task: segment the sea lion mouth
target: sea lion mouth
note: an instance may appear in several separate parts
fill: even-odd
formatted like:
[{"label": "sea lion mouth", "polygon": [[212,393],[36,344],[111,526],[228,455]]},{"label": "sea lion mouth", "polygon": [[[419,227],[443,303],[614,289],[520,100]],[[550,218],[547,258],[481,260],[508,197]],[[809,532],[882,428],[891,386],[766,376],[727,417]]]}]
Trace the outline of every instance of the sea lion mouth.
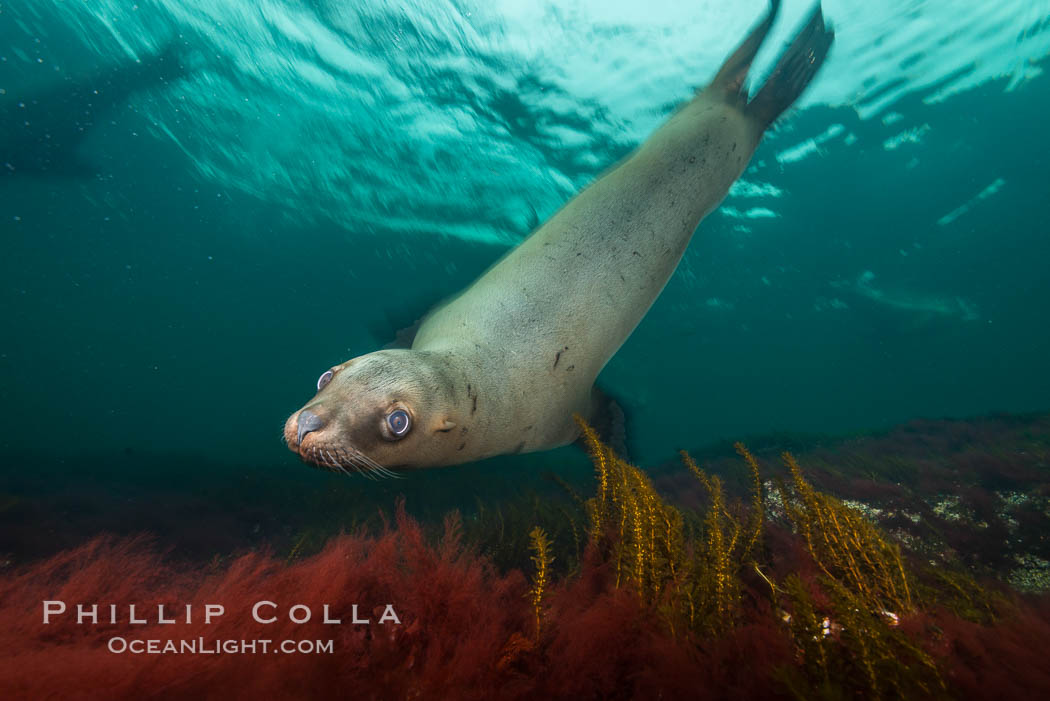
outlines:
[{"label": "sea lion mouth", "polygon": [[304,462],[328,471],[347,475],[360,474],[370,479],[389,478],[398,479],[402,476],[385,467],[355,448],[349,447],[334,446],[323,444],[317,445],[312,442],[306,447],[300,442],[296,451]]}]

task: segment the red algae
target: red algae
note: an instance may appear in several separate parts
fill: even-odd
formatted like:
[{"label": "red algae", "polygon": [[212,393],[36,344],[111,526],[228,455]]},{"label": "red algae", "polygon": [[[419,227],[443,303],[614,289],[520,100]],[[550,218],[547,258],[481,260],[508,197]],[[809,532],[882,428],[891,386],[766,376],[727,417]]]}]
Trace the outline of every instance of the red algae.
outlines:
[{"label": "red algae", "polygon": [[[399,506],[395,518],[377,531],[332,537],[317,553],[299,560],[254,551],[202,565],[176,562],[147,539],[103,537],[0,575],[0,692],[6,698],[307,698],[338,695],[368,698],[507,699],[587,698],[642,699],[904,698],[1030,698],[1050,695],[1050,674],[1041,662],[1050,632],[1050,597],[1017,595],[996,584],[981,586],[964,570],[926,566],[906,540],[903,551],[875,523],[912,523],[904,505],[894,517],[863,524],[850,506],[810,487],[795,464],[794,486],[775,487],[780,506],[762,502],[763,484],[755,477],[758,505],[724,500],[713,477],[705,501],[724,510],[716,525],[701,512],[688,515],[664,550],[632,535],[630,556],[666,576],[626,577],[616,555],[625,553],[617,519],[604,535],[587,533],[578,558],[564,544],[555,557],[551,540],[535,526],[533,568],[503,571],[462,538],[459,517],[451,514],[433,538]],[[846,447],[843,464],[817,450],[818,479],[884,499],[885,510],[915,485],[885,485],[878,468],[908,474],[908,464],[925,463],[945,480],[955,465],[967,465],[979,478],[954,491],[961,509],[986,522],[984,539],[963,540],[964,531],[949,532],[944,541],[957,548],[993,548],[1005,515],[985,485],[996,484],[992,460],[972,459],[973,450],[995,456],[1016,424],[990,419],[994,426],[947,427],[917,423],[881,439],[912,451],[908,460],[889,459],[889,469],[856,444]],[[726,545],[724,575],[735,580],[724,611],[704,603],[704,571],[715,525],[739,546]],[[637,468],[605,476],[633,480],[627,488],[609,483],[608,509],[635,504],[670,518],[679,513],[662,501]],[[1008,512],[1033,544],[1046,516],[1025,500]],[[1033,478],[1033,458],[1021,465],[1006,459],[1007,485]],[[742,546],[751,530],[748,508],[766,511],[752,546]],[[870,481],[835,471],[842,464],[874,469]],[[693,604],[719,618],[719,625],[693,623]],[[949,518],[927,507],[921,518],[941,528]],[[835,521],[841,544],[817,538]],[[895,598],[874,585],[880,582],[902,586]],[[1044,441],[1025,453],[1040,462],[1045,455]],[[617,512],[591,513],[601,525]],[[156,653],[134,649],[152,640]]]},{"label": "red algae", "polygon": [[[11,652],[0,670],[0,686],[9,698],[187,698],[248,697],[295,698],[352,693],[363,698],[430,698],[457,699],[601,697],[605,698],[760,697],[771,691],[773,664],[754,667],[755,661],[782,663],[790,659],[789,640],[771,623],[744,625],[727,637],[695,647],[671,635],[629,590],[612,586],[606,565],[590,550],[578,576],[561,583],[554,591],[543,638],[507,662],[508,645],[518,632],[529,630],[531,614],[524,577],[516,571],[501,576],[482,558],[459,545],[455,520],[448,522],[444,539],[435,546],[425,544],[419,525],[401,513],[393,527],[379,537],[345,536],[334,539],[317,555],[290,566],[261,554],[247,554],[222,567],[176,572],[145,541],[101,538],[0,579],[0,646]],[[130,640],[298,640],[333,640],[331,654],[138,654],[111,652],[110,640]],[[315,609],[312,621],[296,625],[285,615],[294,601]],[[76,622],[75,605],[98,602],[100,623]],[[43,624],[44,601],[65,601],[68,611]],[[260,614],[277,621],[263,625],[254,620],[250,609],[259,601],[278,603]],[[400,623],[376,623],[384,602],[393,602]],[[125,602],[134,602],[147,624],[130,624]],[[355,602],[370,625],[353,624],[349,612]],[[322,601],[342,624],[321,623]],[[174,624],[156,622],[156,607],[163,603]],[[222,606],[225,612],[205,622],[204,605]],[[109,602],[121,602],[115,623],[109,623]],[[185,623],[185,604],[191,604],[192,623]]]},{"label": "red algae", "polygon": [[[174,570],[147,541],[100,538],[0,579],[0,645],[9,653],[0,669],[0,685],[7,698],[196,698],[241,697],[293,698],[350,694],[364,698],[788,698],[803,679],[795,643],[757,575],[745,584],[740,622],[716,637],[671,630],[655,609],[646,606],[631,588],[615,587],[610,566],[592,545],[575,575],[552,583],[541,638],[530,641],[533,613],[525,577],[517,571],[499,575],[487,560],[461,545],[456,518],[448,519],[442,540],[428,544],[419,525],[401,512],[384,534],[335,537],[319,554],[290,565],[257,552],[199,570]],[[1042,644],[1050,635],[1050,598],[1018,600],[992,625],[969,622],[944,609],[903,619],[899,631],[924,646],[939,663],[952,697],[1014,699],[1037,690],[1050,691],[1050,677],[1041,664]],[[333,641],[328,653],[135,654],[111,652],[112,639],[129,640],[256,640]],[[75,606],[98,602],[99,623],[77,622]],[[44,601],[64,601],[68,610],[43,624]],[[792,569],[783,558],[805,560],[805,549],[798,542],[785,550],[777,569]],[[828,602],[815,577],[804,577],[818,610]],[[387,602],[396,610],[397,622],[378,623]],[[223,606],[223,613],[206,622],[204,605]],[[126,606],[132,602],[144,624],[131,624]],[[311,609],[311,621],[297,624],[289,617],[306,615],[297,605]],[[256,622],[251,608],[265,601],[259,616],[274,623]],[[157,605],[176,623],[158,623]],[[773,542],[787,543],[791,536],[776,530]],[[110,602],[119,602],[115,623],[110,623]]]},{"label": "red algae", "polygon": [[1050,598],[1045,596],[1020,606],[1012,615],[992,626],[984,626],[943,613],[931,617],[930,625],[935,626],[940,636],[938,652],[946,663],[949,681],[959,698],[996,701],[1004,699],[1030,699],[1050,697],[1050,669],[1046,664],[1046,645],[1050,637]]},{"label": "red algae", "polygon": [[[103,698],[255,696],[289,698],[349,693],[374,698],[492,698],[500,693],[502,679],[494,671],[507,638],[526,624],[529,610],[523,606],[526,584],[521,574],[496,575],[489,564],[459,545],[456,521],[448,521],[444,539],[436,546],[425,545],[420,527],[401,513],[394,526],[378,537],[344,536],[332,540],[320,554],[290,566],[262,554],[247,554],[222,567],[176,573],[143,541],[99,539],[0,579],[0,645],[8,653],[0,671],[0,684],[7,698],[70,697]],[[203,641],[207,647],[224,640],[332,641],[331,653],[132,654],[110,652],[110,641],[114,640]],[[125,608],[134,602],[142,613],[167,603],[178,614],[175,624],[131,624]],[[99,603],[100,623],[76,622],[75,604]],[[43,625],[43,601],[64,601],[69,611]],[[310,622],[295,624],[287,614],[294,605],[308,606],[313,612]],[[207,624],[203,615],[205,605],[222,606],[225,612]],[[400,622],[378,623],[386,604],[392,605]],[[256,602],[275,602],[261,609],[260,618],[278,620],[262,625],[251,615]],[[108,622],[111,601],[124,608],[115,624]],[[322,608],[325,604],[341,624],[323,624]],[[200,613],[187,624],[182,616],[187,603]],[[352,623],[354,604],[368,624]]]}]

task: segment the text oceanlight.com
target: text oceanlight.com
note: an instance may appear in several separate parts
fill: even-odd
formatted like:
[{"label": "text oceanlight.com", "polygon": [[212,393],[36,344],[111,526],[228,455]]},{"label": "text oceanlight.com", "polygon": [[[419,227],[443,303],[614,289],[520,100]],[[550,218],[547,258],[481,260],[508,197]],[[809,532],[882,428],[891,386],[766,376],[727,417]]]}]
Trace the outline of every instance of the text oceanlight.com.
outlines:
[{"label": "text oceanlight.com", "polygon": [[334,640],[290,640],[274,641],[266,639],[246,640],[206,640],[202,638],[186,640],[128,639],[118,636],[110,639],[106,645],[111,653],[120,654],[128,653],[133,654],[265,654],[269,653],[286,654],[332,654],[334,650]]}]

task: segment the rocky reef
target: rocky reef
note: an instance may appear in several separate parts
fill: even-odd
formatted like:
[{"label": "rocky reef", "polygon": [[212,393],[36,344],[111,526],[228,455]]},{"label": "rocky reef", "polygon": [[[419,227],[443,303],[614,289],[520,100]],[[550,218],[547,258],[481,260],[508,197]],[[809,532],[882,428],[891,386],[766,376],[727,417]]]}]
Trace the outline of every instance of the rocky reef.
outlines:
[{"label": "rocky reef", "polygon": [[[880,436],[792,446],[774,440],[714,448],[700,461],[683,452],[677,466],[657,466],[650,474],[617,455],[586,425],[581,425],[594,472],[586,487],[559,479],[561,498],[529,496],[465,515],[451,511],[439,526],[422,525],[399,504],[392,515],[334,537],[305,531],[286,550],[250,551],[193,564],[169,557],[149,540],[100,535],[77,547],[5,569],[0,577],[0,644],[11,653],[0,669],[0,686],[16,697],[307,697],[350,694],[366,698],[528,699],[535,698],[1030,698],[1050,694],[1043,646],[1050,637],[1050,601],[1039,573],[1046,556],[1050,421],[1045,415],[912,424]],[[224,648],[226,641],[255,642],[251,650]],[[261,640],[296,648],[258,650]],[[209,605],[223,611],[207,619]]]}]

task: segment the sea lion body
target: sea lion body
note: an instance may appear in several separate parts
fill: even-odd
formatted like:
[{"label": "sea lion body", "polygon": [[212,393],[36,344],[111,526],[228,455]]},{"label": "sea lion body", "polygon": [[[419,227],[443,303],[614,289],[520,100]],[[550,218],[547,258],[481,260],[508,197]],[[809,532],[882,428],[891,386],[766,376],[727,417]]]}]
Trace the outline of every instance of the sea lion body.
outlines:
[{"label": "sea lion body", "polygon": [[469,460],[505,452],[526,452],[559,446],[576,439],[573,413],[588,417],[595,411],[592,388],[600,371],[636,327],[668,281],[686,249],[697,223],[722,200],[757,146],[760,131],[725,102],[700,96],[679,112],[630,157],[564,206],[558,213],[454,300],[427,316],[416,336],[412,350],[447,351],[463,368],[476,368],[470,390],[485,411],[472,414]]},{"label": "sea lion body", "polygon": [[[290,447],[310,462],[336,469],[359,468],[364,459],[385,467],[426,467],[461,463],[501,454],[542,450],[566,444],[578,437],[573,415],[593,416],[601,401],[593,386],[600,371],[636,327],[664,287],[682,257],[700,220],[720,203],[748,163],[767,127],[798,95],[815,73],[832,41],[818,7],[763,89],[749,102],[743,86],[749,65],[771,25],[779,3],[774,2],[770,13],[723,66],[713,82],[658,129],[640,148],[571,200],[547,222],[455,298],[432,311],[421,323],[410,350],[381,350],[338,366],[313,402],[304,407],[307,431],[300,411],[289,418],[284,432]],[[412,426],[403,436],[392,433],[389,416],[403,426],[405,413]]]}]

